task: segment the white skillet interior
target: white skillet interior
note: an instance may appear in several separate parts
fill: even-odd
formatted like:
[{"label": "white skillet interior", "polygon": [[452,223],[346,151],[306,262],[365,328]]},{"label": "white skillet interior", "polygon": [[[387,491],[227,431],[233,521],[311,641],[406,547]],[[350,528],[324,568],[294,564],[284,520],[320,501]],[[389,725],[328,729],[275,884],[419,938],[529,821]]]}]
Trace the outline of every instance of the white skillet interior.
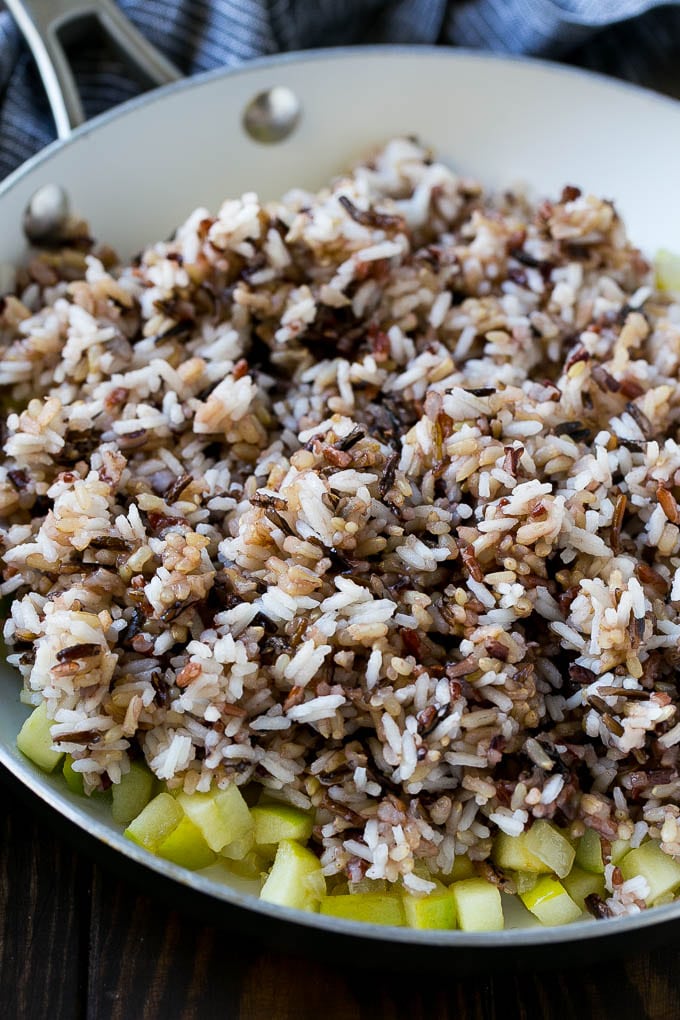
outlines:
[{"label": "white skillet interior", "polygon": [[[160,91],[85,126],[66,144],[52,146],[10,177],[0,189],[0,266],[14,264],[22,254],[21,214],[29,198],[40,185],[55,182],[67,187],[74,208],[89,220],[93,234],[129,256],[146,243],[166,236],[198,204],[216,210],[222,200],[252,189],[269,199],[294,186],[317,187],[394,134],[415,134],[455,168],[500,188],[522,180],[538,193],[557,193],[566,182],[615,199],[636,242],[649,253],[662,246],[680,251],[680,214],[676,169],[680,162],[680,104],[600,77],[546,64],[449,50],[381,48],[372,50],[324,51],[254,63],[237,72],[208,76]],[[20,779],[77,824],[132,857],[197,888],[268,913],[287,914],[149,856],[120,837],[102,805],[72,797],[58,780],[42,775],[20,756],[13,741],[27,711],[18,704],[18,680],[13,670],[0,663],[0,758]],[[287,141],[269,147],[250,140],[241,127],[242,110],[256,93],[282,83],[293,89],[304,104],[300,126]],[[357,934],[412,942],[502,944],[507,938],[527,942],[587,938],[606,931],[610,923],[570,925],[568,929],[511,931],[479,937],[461,933],[411,932],[333,922],[329,926]],[[645,925],[680,912],[674,905],[614,923],[618,928]],[[328,928],[329,921],[306,915],[306,922]]]}]

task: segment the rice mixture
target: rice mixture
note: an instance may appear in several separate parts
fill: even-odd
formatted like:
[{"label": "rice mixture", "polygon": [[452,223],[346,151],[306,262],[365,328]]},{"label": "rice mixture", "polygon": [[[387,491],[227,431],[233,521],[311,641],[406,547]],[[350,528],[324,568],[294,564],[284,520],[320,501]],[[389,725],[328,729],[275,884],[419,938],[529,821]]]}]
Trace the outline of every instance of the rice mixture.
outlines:
[{"label": "rice mixture", "polygon": [[[680,636],[680,386],[680,307],[651,288],[649,266],[629,242],[613,205],[566,186],[560,198],[533,206],[517,194],[488,195],[407,140],[394,140],[369,162],[314,196],[300,190],[265,206],[252,193],[224,204],[216,217],[199,208],[170,242],[155,244],[125,267],[81,237],[63,251],[35,256],[2,306],[0,379],[5,407],[0,492],[3,593],[13,599],[4,634],[31,704],[46,700],[56,746],[72,755],[89,791],[115,783],[140,753],[167,787],[206,791],[215,783],[259,784],[294,805],[316,808],[315,844],[328,877],[401,879],[413,891],[430,889],[426,871],[449,874],[456,853],[486,860],[495,831],[518,834],[536,818],[553,818],[576,834],[589,825],[606,839],[655,837],[669,854],[680,854],[677,667]],[[640,900],[619,890],[610,874],[610,911],[637,910]]]}]

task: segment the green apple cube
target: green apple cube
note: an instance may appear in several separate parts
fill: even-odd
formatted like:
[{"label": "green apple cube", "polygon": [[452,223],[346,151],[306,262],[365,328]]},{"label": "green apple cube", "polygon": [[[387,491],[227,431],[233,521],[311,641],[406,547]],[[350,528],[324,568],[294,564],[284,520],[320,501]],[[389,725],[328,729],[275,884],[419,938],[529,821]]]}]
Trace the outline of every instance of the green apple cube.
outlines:
[{"label": "green apple cube", "polygon": [[471,878],[454,883],[450,888],[455,904],[459,927],[464,931],[486,931],[503,930],[504,920],[500,892],[496,886],[481,878]]},{"label": "green apple cube", "polygon": [[199,870],[209,866],[215,862],[217,855],[208,845],[200,830],[185,814],[176,827],[160,844],[157,851],[158,856],[191,870]]},{"label": "green apple cube", "polygon": [[167,793],[161,793],[150,801],[136,818],[129,824],[124,833],[127,838],[155,854],[157,853],[160,846],[176,829],[184,816],[183,810],[174,797]]},{"label": "green apple cube", "polygon": [[625,881],[640,875],[645,878],[649,886],[650,891],[646,901],[648,905],[669,893],[673,892],[680,887],[680,861],[663,852],[656,841],[649,841],[638,848],[631,850],[621,861],[619,866]]},{"label": "green apple cube", "polygon": [[612,841],[609,859],[613,865],[618,865],[628,853],[630,850],[630,840],[619,839]]},{"label": "green apple cube", "polygon": [[540,819],[534,823],[532,827],[526,834],[526,847],[553,872],[562,878],[569,874],[575,860],[575,849],[571,844],[552,823],[544,819]]},{"label": "green apple cube", "polygon": [[654,261],[655,275],[655,280],[657,288],[662,291],[680,291],[680,256],[661,248],[657,253]]},{"label": "green apple cube", "polygon": [[50,730],[54,720],[47,719],[46,708],[47,703],[43,702],[34,709],[22,726],[17,737],[17,746],[20,751],[44,771],[52,772],[61,761],[63,757],[63,752],[54,750]]},{"label": "green apple cube", "polygon": [[265,875],[269,866],[266,858],[255,850],[250,850],[242,857],[238,859],[225,859],[224,863],[229,870],[240,877],[247,879],[258,879]]},{"label": "green apple cube", "polygon": [[529,911],[534,914],[545,926],[553,926],[565,924],[575,920],[581,916],[582,910],[573,900],[559,881],[549,876],[542,876],[534,888],[528,892],[522,894],[520,898]]},{"label": "green apple cube", "polygon": [[226,848],[233,844],[237,844],[237,854],[242,857],[252,848],[254,840],[254,824],[248,807],[237,786],[233,783],[224,789],[214,789],[207,793],[179,794],[176,799],[183,811],[201,831],[209,847],[217,853],[224,852]]},{"label": "green apple cube", "polygon": [[459,881],[465,879],[475,877],[476,874],[473,863],[466,853],[463,855],[459,855],[454,858],[453,868],[449,877],[451,882]]},{"label": "green apple cube", "polygon": [[539,879],[539,875],[534,872],[516,872],[511,877],[514,882],[518,894],[530,891],[537,883]]},{"label": "green apple cube", "polygon": [[310,911],[317,910],[319,903],[325,895],[325,881],[319,860],[312,851],[292,840],[285,839],[279,842],[273,865],[260,893],[260,899],[275,904]]},{"label": "green apple cube", "polygon": [[576,847],[575,864],[585,871],[600,874],[604,873],[605,864],[603,859],[601,838],[595,830],[587,828],[583,836],[579,839]]},{"label": "green apple cube", "polygon": [[521,872],[548,873],[553,869],[530,850],[527,843],[528,833],[523,833],[517,836],[512,836],[500,831],[495,837],[491,857],[494,863],[502,869]]},{"label": "green apple cube", "polygon": [[[248,830],[243,836],[233,840],[225,846],[220,854],[226,859],[238,861],[241,860],[254,850],[254,835],[252,830]],[[266,860],[270,863],[274,856],[276,847],[273,847],[271,853],[266,856]],[[261,855],[264,857],[264,848],[257,848]]]},{"label": "green apple cube", "polygon": [[456,909],[454,897],[450,889],[442,891],[436,891],[425,897],[418,897],[408,893],[403,896],[403,902],[406,922],[409,927],[417,929],[452,929],[456,927]]},{"label": "green apple cube", "polygon": [[562,881],[564,887],[569,895],[582,911],[586,910],[585,898],[594,894],[604,899],[607,895],[603,874],[587,871],[575,866],[570,873]]},{"label": "green apple cube", "polygon": [[676,894],[669,892],[658,898],[654,902],[654,906],[666,905],[670,903],[675,902],[676,898]]},{"label": "green apple cube", "polygon": [[310,838],[313,826],[313,820],[310,814],[290,805],[279,803],[270,803],[252,807],[251,813],[254,826],[254,834],[255,844],[259,846],[277,844],[283,839],[291,839],[304,843]]},{"label": "green apple cube", "polygon": [[70,791],[81,796],[84,792],[84,781],[82,773],[75,771],[73,767],[73,759],[70,755],[66,755],[64,759],[63,768],[63,776]]},{"label": "green apple cube", "polygon": [[401,897],[397,892],[389,893],[373,893],[367,892],[327,896],[321,901],[320,912],[325,915],[343,919],[387,926],[404,926],[406,922],[405,909]]},{"label": "green apple cube", "polygon": [[[389,885],[386,879],[369,879],[365,877],[355,882],[347,882],[347,892],[352,894],[371,893],[385,893],[389,891]],[[335,886],[333,895],[339,894],[339,889]]]},{"label": "green apple cube", "polygon": [[122,776],[120,782],[113,785],[112,790],[112,817],[117,824],[127,825],[137,817],[150,800],[154,791],[155,780],[153,775],[146,765],[140,762],[132,762],[129,771]]}]

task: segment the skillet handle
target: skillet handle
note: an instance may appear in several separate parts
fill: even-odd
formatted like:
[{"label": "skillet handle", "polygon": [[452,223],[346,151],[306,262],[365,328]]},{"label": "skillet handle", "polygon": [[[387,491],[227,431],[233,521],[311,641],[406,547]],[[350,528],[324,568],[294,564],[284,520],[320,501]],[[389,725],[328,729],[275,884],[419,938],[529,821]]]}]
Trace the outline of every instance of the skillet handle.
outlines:
[{"label": "skillet handle", "polygon": [[59,138],[65,138],[86,119],[75,79],[67,59],[62,40],[83,34],[94,18],[118,51],[141,75],[149,85],[163,85],[182,78],[180,71],[137,30],[112,0],[4,0],[32,53],[44,86]]}]

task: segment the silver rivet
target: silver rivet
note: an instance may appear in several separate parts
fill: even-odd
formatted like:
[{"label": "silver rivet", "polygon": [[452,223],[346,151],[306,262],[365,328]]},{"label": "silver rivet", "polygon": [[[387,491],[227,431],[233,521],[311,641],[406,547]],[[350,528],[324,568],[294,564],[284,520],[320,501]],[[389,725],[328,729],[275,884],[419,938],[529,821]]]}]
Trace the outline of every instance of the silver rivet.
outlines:
[{"label": "silver rivet", "polygon": [[297,96],[286,86],[275,86],[254,96],[244,111],[243,120],[244,127],[250,136],[257,141],[265,143],[273,143],[281,141],[290,135],[299,122],[302,108]]},{"label": "silver rivet", "polygon": [[61,186],[54,184],[47,184],[36,191],[30,200],[25,210],[23,220],[23,230],[28,240],[36,244],[47,243],[58,240],[63,234],[70,212],[70,206],[68,196]]}]

